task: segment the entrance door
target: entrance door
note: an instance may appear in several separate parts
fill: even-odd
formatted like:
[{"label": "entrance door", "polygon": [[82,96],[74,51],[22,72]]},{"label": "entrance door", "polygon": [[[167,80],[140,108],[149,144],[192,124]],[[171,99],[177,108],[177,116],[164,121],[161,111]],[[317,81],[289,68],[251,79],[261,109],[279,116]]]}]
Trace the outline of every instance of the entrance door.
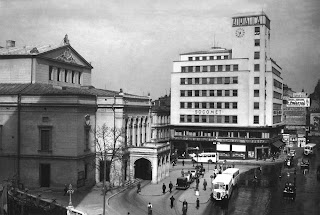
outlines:
[{"label": "entrance door", "polygon": [[140,159],[138,159],[135,163],[135,178],[140,178],[144,180],[152,180],[152,175],[151,162],[149,160],[142,158]]},{"label": "entrance door", "polygon": [[40,164],[40,186],[43,187],[50,187],[50,164]]}]

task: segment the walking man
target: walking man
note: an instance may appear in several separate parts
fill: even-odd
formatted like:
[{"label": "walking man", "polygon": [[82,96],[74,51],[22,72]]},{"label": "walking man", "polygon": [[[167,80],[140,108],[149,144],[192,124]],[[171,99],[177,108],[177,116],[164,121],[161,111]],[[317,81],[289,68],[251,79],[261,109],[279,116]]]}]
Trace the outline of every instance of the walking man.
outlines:
[{"label": "walking man", "polygon": [[184,177],[184,170],[182,168],[181,172],[181,176]]},{"label": "walking man", "polygon": [[172,191],[173,185],[171,181],[170,180],[169,186],[170,194]]},{"label": "walking man", "polygon": [[196,208],[199,209],[199,198],[197,198],[196,203]]},{"label": "walking man", "polygon": [[152,215],[152,205],[149,201],[147,208],[148,206],[148,215]]},{"label": "walking man", "polygon": [[182,160],[182,166],[184,166],[184,160]]},{"label": "walking man", "polygon": [[203,186],[204,188],[202,189],[206,190],[207,183],[206,179],[204,179]]},{"label": "walking man", "polygon": [[173,208],[173,206],[175,198],[174,198],[172,195],[170,199],[171,203],[171,208]]},{"label": "walking man", "polygon": [[162,187],[163,193],[164,194],[166,189],[166,185],[163,183]]},{"label": "walking man", "polygon": [[188,205],[187,201],[185,200],[183,201],[182,210],[183,214],[186,214],[187,213]]}]

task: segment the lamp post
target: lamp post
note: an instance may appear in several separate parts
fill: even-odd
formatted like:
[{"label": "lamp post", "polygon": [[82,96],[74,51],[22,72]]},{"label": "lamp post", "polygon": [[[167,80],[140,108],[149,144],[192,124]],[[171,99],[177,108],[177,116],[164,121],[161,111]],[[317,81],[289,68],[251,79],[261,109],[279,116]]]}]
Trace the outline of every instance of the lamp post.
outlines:
[{"label": "lamp post", "polygon": [[74,192],[73,188],[72,190],[72,185],[70,184],[67,192],[69,195],[69,205],[68,206],[69,208],[73,208],[71,197]]}]

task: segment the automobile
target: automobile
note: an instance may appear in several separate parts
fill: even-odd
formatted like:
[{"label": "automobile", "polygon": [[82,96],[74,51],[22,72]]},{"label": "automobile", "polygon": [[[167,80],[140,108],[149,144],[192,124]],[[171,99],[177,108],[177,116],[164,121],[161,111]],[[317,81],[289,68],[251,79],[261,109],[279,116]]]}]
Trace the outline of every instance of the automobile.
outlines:
[{"label": "automobile", "polygon": [[291,182],[287,182],[286,181],[285,186],[283,190],[283,198],[288,198],[294,200],[295,200],[296,196],[296,186]]},{"label": "automobile", "polygon": [[196,167],[195,165],[196,172],[197,170],[198,175],[204,175],[205,171],[205,170],[202,165],[197,165]]},{"label": "automobile", "polygon": [[190,170],[191,176],[194,178],[198,177],[197,176],[198,171],[196,170]]},{"label": "automobile", "polygon": [[182,189],[184,190],[189,188],[190,187],[190,183],[188,182],[188,178],[186,177],[181,177],[177,178],[176,190],[177,189]]}]

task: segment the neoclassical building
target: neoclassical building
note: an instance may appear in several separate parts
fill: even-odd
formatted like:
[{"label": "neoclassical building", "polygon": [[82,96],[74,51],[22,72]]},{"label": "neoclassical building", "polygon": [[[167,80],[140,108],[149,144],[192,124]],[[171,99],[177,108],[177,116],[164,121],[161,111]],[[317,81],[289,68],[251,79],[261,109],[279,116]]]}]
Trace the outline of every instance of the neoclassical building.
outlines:
[{"label": "neoclassical building", "polygon": [[[121,184],[125,181],[137,178],[150,179],[154,184],[169,174],[168,168],[170,148],[165,145],[161,146],[148,145],[151,141],[151,105],[149,96],[139,96],[126,93],[94,88],[91,84],[92,66],[70,45],[67,35],[61,44],[42,46],[27,46],[17,47],[14,41],[8,39],[6,47],[0,49],[0,164],[1,180],[14,177],[27,186],[36,187],[59,187],[70,183],[77,187],[90,186],[102,180],[101,175],[101,148],[99,149],[97,142],[97,130],[103,126],[111,133],[106,140],[111,147],[115,143],[121,151],[107,167],[106,172],[108,173],[106,179],[115,184]],[[112,153],[110,146],[107,151],[107,160],[111,161]]]}]

